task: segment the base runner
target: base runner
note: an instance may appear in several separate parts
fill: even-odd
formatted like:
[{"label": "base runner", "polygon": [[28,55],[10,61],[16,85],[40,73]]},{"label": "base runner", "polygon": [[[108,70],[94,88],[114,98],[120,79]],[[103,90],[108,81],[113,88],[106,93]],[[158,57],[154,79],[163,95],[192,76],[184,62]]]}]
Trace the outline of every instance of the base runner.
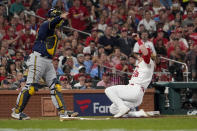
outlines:
[{"label": "base runner", "polygon": [[[138,42],[140,49],[139,53],[137,55],[138,63],[136,67],[130,80],[128,85],[119,85],[108,87],[105,91],[105,93],[112,102],[112,104],[110,107],[110,113],[112,113],[113,114],[115,118],[117,118],[121,117],[126,114],[131,110],[129,109],[133,109],[141,104],[143,99],[144,94],[146,90],[152,79],[154,69],[154,65],[155,65],[152,59],[151,58],[151,51],[150,49],[145,47],[145,46],[141,40],[138,40]],[[134,112],[141,115],[146,115],[144,111],[142,110],[138,111],[140,112]]]}]

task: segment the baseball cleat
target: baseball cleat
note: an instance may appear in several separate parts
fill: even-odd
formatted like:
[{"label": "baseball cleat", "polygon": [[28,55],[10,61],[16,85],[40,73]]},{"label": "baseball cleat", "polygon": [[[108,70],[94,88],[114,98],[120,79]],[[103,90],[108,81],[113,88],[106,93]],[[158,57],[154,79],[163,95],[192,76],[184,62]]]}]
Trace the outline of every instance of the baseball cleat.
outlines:
[{"label": "baseball cleat", "polygon": [[116,118],[122,117],[124,115],[129,112],[130,109],[128,107],[124,106],[125,107],[121,107],[119,113],[113,116]]},{"label": "baseball cleat", "polygon": [[148,117],[148,114],[142,109],[140,109],[139,112],[142,118],[143,117]]},{"label": "baseball cleat", "polygon": [[64,113],[60,113],[59,117],[60,115],[60,120],[61,122],[67,120],[79,120],[79,118],[77,117],[73,117],[78,115],[78,112],[66,111]]},{"label": "baseball cleat", "polygon": [[68,116],[71,117],[77,117],[79,113],[78,112],[68,111],[67,112]]},{"label": "baseball cleat", "polygon": [[26,114],[22,112],[18,113],[15,113],[14,109],[15,110],[13,107],[12,111],[13,111],[11,115],[11,117],[12,117],[19,120],[30,120],[30,117],[26,115]]}]

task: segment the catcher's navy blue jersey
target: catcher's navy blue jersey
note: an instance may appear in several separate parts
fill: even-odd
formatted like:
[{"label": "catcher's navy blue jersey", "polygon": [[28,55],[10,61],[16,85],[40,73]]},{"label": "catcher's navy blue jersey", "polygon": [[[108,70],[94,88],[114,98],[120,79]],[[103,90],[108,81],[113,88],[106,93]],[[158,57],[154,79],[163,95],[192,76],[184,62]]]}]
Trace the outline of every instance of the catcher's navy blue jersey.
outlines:
[{"label": "catcher's navy blue jersey", "polygon": [[33,51],[39,52],[42,56],[47,56],[48,58],[52,58],[55,53],[55,50],[57,46],[57,36],[55,34],[55,29],[57,26],[58,25],[62,23],[63,21],[63,19],[58,16],[59,17],[55,17],[52,21],[46,21],[42,23],[39,29],[36,41],[35,42],[33,47]]}]

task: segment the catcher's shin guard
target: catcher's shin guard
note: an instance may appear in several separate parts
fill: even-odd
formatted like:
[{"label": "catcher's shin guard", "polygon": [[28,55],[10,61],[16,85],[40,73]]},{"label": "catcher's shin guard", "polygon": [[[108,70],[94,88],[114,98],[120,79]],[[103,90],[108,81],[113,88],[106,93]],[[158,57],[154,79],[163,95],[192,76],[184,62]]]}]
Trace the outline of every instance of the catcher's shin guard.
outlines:
[{"label": "catcher's shin guard", "polygon": [[17,99],[15,111],[17,113],[22,112],[26,106],[29,100],[30,96],[34,94],[35,93],[35,89],[33,85],[32,87],[31,84],[28,88],[28,85],[26,85],[19,94]]},{"label": "catcher's shin guard", "polygon": [[51,87],[51,95],[52,101],[55,106],[58,110],[58,111],[63,113],[64,112],[66,108],[64,102],[61,91],[61,87],[59,83],[57,82],[59,81],[55,81],[53,85]]}]

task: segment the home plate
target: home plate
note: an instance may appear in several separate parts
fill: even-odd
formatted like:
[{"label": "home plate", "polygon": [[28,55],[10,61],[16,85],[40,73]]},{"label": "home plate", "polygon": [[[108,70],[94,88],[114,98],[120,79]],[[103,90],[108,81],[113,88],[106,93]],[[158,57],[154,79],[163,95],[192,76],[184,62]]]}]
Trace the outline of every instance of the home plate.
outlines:
[{"label": "home plate", "polygon": [[61,117],[60,119],[61,123],[63,121],[78,120],[108,120],[112,118],[89,118],[75,117]]}]

